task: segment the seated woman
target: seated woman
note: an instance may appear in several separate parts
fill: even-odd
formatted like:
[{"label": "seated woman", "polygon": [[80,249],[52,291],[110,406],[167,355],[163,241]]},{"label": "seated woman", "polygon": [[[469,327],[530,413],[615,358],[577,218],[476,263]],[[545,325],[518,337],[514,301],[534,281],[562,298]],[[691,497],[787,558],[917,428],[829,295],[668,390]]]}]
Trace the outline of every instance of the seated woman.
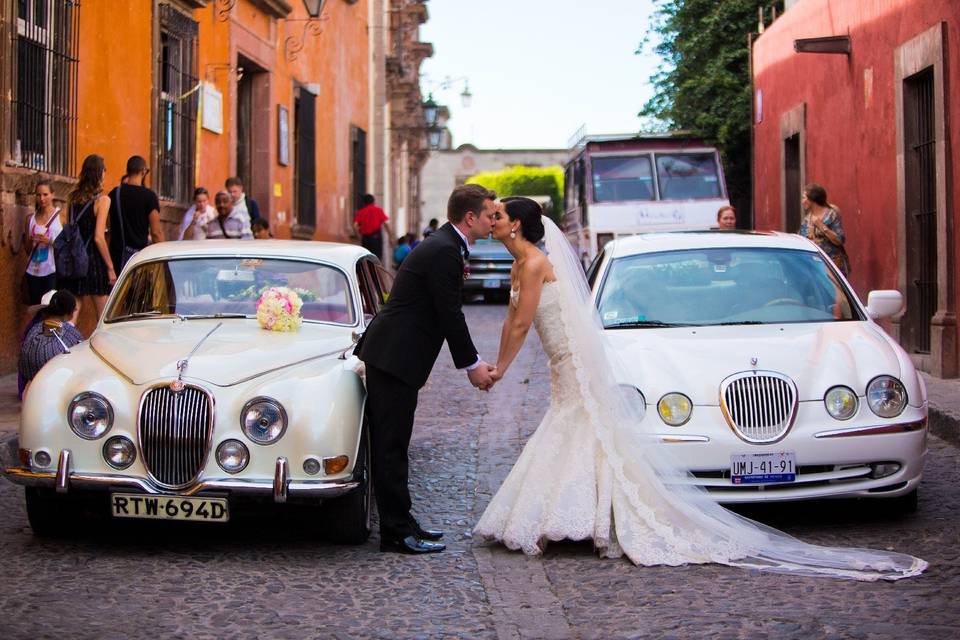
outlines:
[{"label": "seated woman", "polygon": [[25,382],[24,393],[28,390],[31,381],[39,371],[50,359],[82,341],[83,337],[74,324],[80,310],[80,305],[77,300],[68,290],[58,290],[53,294],[48,305],[37,313],[41,318],[30,327],[22,341],[18,366],[19,372]]}]

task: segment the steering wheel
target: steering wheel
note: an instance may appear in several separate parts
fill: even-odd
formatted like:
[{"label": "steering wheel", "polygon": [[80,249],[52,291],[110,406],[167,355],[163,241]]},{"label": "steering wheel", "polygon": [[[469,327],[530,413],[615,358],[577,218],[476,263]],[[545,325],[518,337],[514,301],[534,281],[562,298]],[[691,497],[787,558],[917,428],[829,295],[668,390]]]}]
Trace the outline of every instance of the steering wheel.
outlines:
[{"label": "steering wheel", "polygon": [[788,305],[805,306],[804,302],[801,301],[794,298],[784,297],[775,299],[763,304],[761,308],[765,308],[777,305]]}]

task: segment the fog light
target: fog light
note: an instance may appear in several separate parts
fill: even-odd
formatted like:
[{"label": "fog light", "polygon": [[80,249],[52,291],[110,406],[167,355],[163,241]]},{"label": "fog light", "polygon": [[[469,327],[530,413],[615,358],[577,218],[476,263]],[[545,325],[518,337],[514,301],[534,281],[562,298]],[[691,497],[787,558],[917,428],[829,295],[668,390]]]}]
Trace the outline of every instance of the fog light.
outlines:
[{"label": "fog light", "polygon": [[33,458],[35,466],[42,468],[46,468],[50,465],[52,460],[50,454],[46,451],[41,450],[36,453]]},{"label": "fog light", "polygon": [[303,471],[309,475],[315,475],[319,473],[321,469],[321,465],[320,461],[315,458],[307,458],[303,463]]},{"label": "fog light", "polygon": [[132,465],[136,457],[136,448],[131,440],[123,436],[115,436],[108,439],[103,446],[103,456],[107,463],[112,467],[119,470],[125,469]]},{"label": "fog light", "polygon": [[883,478],[894,474],[901,469],[901,465],[898,463],[876,463],[871,465],[872,471],[869,477],[874,479]]},{"label": "fog light", "polygon": [[343,455],[339,456],[333,457],[323,459],[323,467],[326,475],[333,475],[339,473],[345,469],[349,461],[348,456]]},{"label": "fog light", "polygon": [[241,442],[237,440],[226,440],[219,445],[216,452],[217,461],[220,467],[225,471],[232,474],[241,472],[247,465],[249,461],[249,452],[246,446]]}]

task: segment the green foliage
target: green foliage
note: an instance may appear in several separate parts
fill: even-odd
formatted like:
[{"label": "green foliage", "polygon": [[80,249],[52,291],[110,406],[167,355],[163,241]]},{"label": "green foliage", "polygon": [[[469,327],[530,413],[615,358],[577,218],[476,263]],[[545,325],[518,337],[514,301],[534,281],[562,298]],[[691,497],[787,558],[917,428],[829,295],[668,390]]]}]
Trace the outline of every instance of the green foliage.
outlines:
[{"label": "green foliage", "polygon": [[552,203],[551,209],[546,212],[553,220],[558,222],[562,215],[564,180],[563,170],[560,166],[542,167],[532,167],[517,165],[500,171],[492,172],[481,172],[469,178],[466,182],[479,184],[496,192],[498,197],[515,196],[549,196]]},{"label": "green foliage", "polygon": [[745,214],[750,211],[751,191],[751,80],[749,72],[748,35],[756,31],[759,7],[768,8],[774,5],[780,13],[783,3],[779,0],[656,0],[658,11],[652,30],[637,53],[643,54],[651,40],[658,41],[653,49],[665,62],[651,79],[658,93],[644,105],[640,115],[667,121],[672,128],[686,130],[717,146],[722,154],[731,201]]}]

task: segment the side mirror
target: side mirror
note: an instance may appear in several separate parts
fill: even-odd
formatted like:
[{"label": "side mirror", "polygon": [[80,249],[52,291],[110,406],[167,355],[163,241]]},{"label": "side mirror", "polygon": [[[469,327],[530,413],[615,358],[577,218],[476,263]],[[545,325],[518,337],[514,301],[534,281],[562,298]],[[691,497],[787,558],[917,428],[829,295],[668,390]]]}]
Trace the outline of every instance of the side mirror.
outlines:
[{"label": "side mirror", "polygon": [[869,293],[866,309],[870,317],[874,320],[891,317],[898,313],[903,307],[903,296],[898,290],[876,290]]}]

